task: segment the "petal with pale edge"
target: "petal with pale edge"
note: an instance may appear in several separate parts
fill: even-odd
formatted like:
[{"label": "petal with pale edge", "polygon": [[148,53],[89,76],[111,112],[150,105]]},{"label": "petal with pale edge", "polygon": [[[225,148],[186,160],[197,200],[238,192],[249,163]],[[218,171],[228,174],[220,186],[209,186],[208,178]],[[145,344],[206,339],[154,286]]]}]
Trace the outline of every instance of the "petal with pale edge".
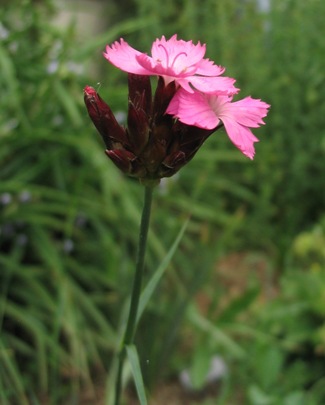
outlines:
[{"label": "petal with pale edge", "polygon": [[176,69],[177,62],[181,63],[182,67],[188,67],[193,65],[197,65],[203,58],[205,54],[206,50],[206,46],[199,43],[195,46],[192,41],[178,40],[176,33],[167,41],[164,36],[160,39],[158,39],[153,43],[151,51],[152,57],[156,62],[160,62],[165,68],[174,66]]},{"label": "petal with pale edge", "polygon": [[[255,152],[254,143],[258,141],[249,128],[256,128],[264,124],[263,118],[267,115],[269,106],[268,104],[258,99],[254,99],[250,97],[234,102],[230,100],[221,104],[214,104],[214,113],[217,114],[224,124],[227,133],[230,139],[239,150],[244,154],[251,159],[253,159]],[[210,99],[211,105],[213,105],[213,99]],[[221,100],[223,97],[219,97]]]},{"label": "petal with pale edge", "polygon": [[166,111],[167,114],[170,114],[178,118],[182,122],[188,125],[191,125],[206,129],[212,129],[216,127],[219,123],[219,119],[211,108],[207,100],[202,93],[197,92],[189,93],[180,88],[171,101]]},{"label": "petal with pale edge", "polygon": [[244,126],[233,120],[224,117],[222,120],[229,138],[236,147],[245,155],[251,159],[253,159],[255,152],[254,143],[260,141],[253,134],[249,128]]},{"label": "petal with pale edge", "polygon": [[106,52],[103,52],[104,57],[111,63],[118,68],[126,72],[141,75],[151,75],[153,71],[149,71],[143,67],[138,63],[137,57],[143,54],[133,48],[126,42],[122,39],[120,39],[120,42],[116,41],[111,46],[107,45],[106,48]]},{"label": "petal with pale edge", "polygon": [[264,102],[259,99],[254,99],[250,97],[247,97],[241,100],[227,104],[227,113],[233,117],[238,123],[248,127],[256,128],[264,124],[263,118],[267,115],[268,109],[270,105]]},{"label": "petal with pale edge", "polygon": [[187,78],[187,79],[195,89],[199,91],[207,94],[222,95],[232,95],[238,93],[239,89],[234,87],[235,79],[227,77],[213,77],[195,76],[191,76]]},{"label": "petal with pale edge", "polygon": [[196,66],[196,74],[200,75],[209,76],[218,76],[224,73],[225,69],[225,68],[214,64],[214,62],[208,59],[202,59]]},{"label": "petal with pale edge", "polygon": [[175,81],[176,85],[182,87],[187,91],[192,93],[196,90],[209,94],[230,95],[236,94],[239,90],[234,87],[235,80],[227,77],[218,77],[224,72],[224,68],[216,65],[208,59],[204,59],[206,48],[205,44],[197,43],[196,45],[191,41],[178,40],[176,34],[166,41],[164,36],[160,39],[156,39],[153,44],[151,50],[152,56],[139,52],[122,39],[113,43],[111,46],[107,45],[106,50],[103,54],[106,59],[118,68],[126,72],[141,75],[157,75],[163,77],[166,87],[170,82]]},{"label": "petal with pale edge", "polygon": [[192,125],[206,129],[213,129],[218,125],[219,121],[223,122],[227,133],[230,139],[239,150],[252,160],[255,154],[254,143],[259,141],[249,129],[258,127],[264,123],[263,119],[267,114],[269,105],[263,101],[247,97],[236,102],[232,102],[232,97],[204,94],[197,92],[189,93],[180,88],[167,108],[167,113],[176,117],[182,122],[188,125]]}]

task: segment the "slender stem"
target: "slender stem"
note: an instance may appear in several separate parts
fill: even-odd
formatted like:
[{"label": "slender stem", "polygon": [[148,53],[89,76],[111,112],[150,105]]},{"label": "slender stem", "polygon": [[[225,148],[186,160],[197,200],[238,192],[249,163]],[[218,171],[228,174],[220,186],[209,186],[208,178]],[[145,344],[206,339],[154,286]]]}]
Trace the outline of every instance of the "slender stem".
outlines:
[{"label": "slender stem", "polygon": [[134,334],[135,336],[137,314],[141,291],[142,279],[144,266],[146,247],[147,237],[149,228],[151,208],[152,201],[153,187],[149,186],[145,186],[144,204],[143,207],[140,227],[137,256],[136,266],[133,285],[128,320],[119,355],[119,359],[117,377],[115,388],[115,405],[119,405],[122,385],[122,377],[123,365],[126,353],[125,347],[133,342]]}]

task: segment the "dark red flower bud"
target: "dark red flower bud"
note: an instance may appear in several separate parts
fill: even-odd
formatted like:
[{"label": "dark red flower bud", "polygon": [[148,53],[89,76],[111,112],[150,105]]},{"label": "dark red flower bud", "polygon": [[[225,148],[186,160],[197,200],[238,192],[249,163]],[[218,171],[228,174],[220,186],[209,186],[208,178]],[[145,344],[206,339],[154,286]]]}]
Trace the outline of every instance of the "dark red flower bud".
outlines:
[{"label": "dark red flower bud", "polygon": [[142,152],[148,142],[150,129],[149,122],[149,118],[145,111],[135,105],[131,102],[129,102],[128,116],[127,120],[128,128],[127,126],[128,139],[134,153],[138,154]]},{"label": "dark red flower bud", "polygon": [[136,156],[130,152],[127,151],[122,149],[117,149],[115,150],[106,150],[105,152],[107,155],[114,163],[119,169],[128,174],[132,174],[132,164],[131,162],[135,160]]},{"label": "dark red flower bud", "polygon": [[152,95],[150,77],[148,76],[144,76],[133,74],[128,74],[129,102],[133,104],[135,108],[143,110],[147,115],[147,116],[151,116],[152,106]]},{"label": "dark red flower bud", "polygon": [[158,123],[166,114],[166,110],[171,100],[175,94],[176,90],[175,84],[173,81],[166,86],[165,85],[163,77],[159,77],[156,92],[154,98],[154,104],[153,108],[154,112],[155,120]]},{"label": "dark red flower bud", "polygon": [[128,138],[134,153],[139,154],[143,151],[148,141],[150,129],[150,124],[152,104],[151,86],[150,77],[131,74],[128,75],[129,94],[128,101],[129,101],[127,127]]},{"label": "dark red flower bud", "polygon": [[89,115],[93,122],[103,139],[107,148],[110,149],[116,147],[116,144],[120,144],[124,146],[128,144],[128,140],[126,134],[125,129],[120,126],[110,108],[101,98],[97,92],[91,86],[86,86],[84,90],[84,98],[85,102]]},{"label": "dark red flower bud", "polygon": [[186,156],[184,152],[182,151],[176,151],[174,152],[166,157],[166,158],[162,163],[166,168],[175,170],[177,167],[181,166],[186,163],[186,159],[185,158]]}]

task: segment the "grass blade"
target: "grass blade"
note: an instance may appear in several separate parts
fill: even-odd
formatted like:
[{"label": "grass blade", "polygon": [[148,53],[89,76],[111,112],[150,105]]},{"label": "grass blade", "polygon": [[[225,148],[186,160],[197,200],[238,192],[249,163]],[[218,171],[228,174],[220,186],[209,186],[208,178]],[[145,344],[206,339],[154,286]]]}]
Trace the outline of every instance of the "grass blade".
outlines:
[{"label": "grass blade", "polygon": [[196,328],[205,332],[211,336],[233,356],[237,359],[241,359],[245,358],[245,350],[241,347],[232,339],[220,328],[214,325],[214,324],[199,313],[193,305],[189,309],[187,317],[188,319]]},{"label": "grass blade", "polygon": [[128,359],[130,363],[133,376],[137,391],[139,400],[141,405],[147,405],[147,402],[143,380],[140,366],[138,354],[135,345],[127,345],[126,348]]},{"label": "grass blade", "polygon": [[155,271],[153,275],[144,289],[141,295],[140,299],[139,308],[137,316],[137,323],[138,323],[148,303],[158,284],[160,280],[171,260],[180,242],[189,223],[189,218],[182,227],[173,244],[163,260],[156,271]]}]

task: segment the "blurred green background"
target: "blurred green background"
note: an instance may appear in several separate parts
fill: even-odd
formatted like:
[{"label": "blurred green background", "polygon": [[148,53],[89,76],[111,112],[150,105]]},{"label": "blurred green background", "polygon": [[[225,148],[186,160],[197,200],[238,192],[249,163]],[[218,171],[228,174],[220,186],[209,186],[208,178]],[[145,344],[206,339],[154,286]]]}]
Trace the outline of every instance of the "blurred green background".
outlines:
[{"label": "blurred green background", "polygon": [[[162,182],[155,196],[147,259],[147,279],[162,261],[188,216],[191,220],[178,249],[140,325],[137,341],[147,387],[160,398],[162,385],[178,384],[178,375],[186,368],[191,380],[191,391],[183,389],[183,403],[213,405],[321,405],[325,402],[325,3],[321,0],[297,1],[183,0],[58,1],[0,0],[0,403],[4,405],[55,404],[100,404],[105,402],[105,376],[118,343],[123,311],[131,286],[142,197],[142,186],[120,174],[105,156],[104,149],[83,105],[83,86],[93,85],[119,116],[125,115],[127,100],[126,76],[105,61],[101,54],[106,45],[122,36],[135,48],[148,52],[154,39],[163,35],[207,43],[207,56],[227,69],[226,74],[237,79],[241,97],[261,98],[272,106],[264,127],[254,131],[260,140],[253,163],[244,157],[221,131],[208,139],[191,163],[173,178]],[[221,359],[227,370],[212,386],[207,384],[206,375],[214,355]]]}]

